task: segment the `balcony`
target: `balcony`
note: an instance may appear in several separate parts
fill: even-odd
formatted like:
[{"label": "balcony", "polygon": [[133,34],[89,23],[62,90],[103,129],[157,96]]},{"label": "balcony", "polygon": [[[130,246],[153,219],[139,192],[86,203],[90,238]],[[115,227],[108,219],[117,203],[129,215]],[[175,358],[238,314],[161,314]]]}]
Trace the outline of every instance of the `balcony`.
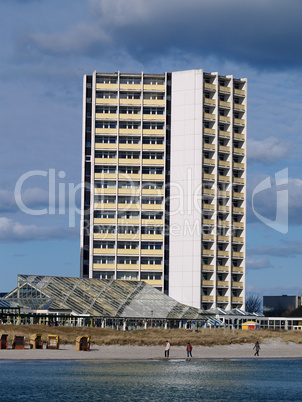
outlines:
[{"label": "balcony", "polygon": [[141,114],[133,113],[122,113],[124,114],[119,114],[119,119],[122,120],[134,120],[141,121]]},{"label": "balcony", "polygon": [[238,133],[234,133],[234,138],[239,139],[245,140],[245,135],[243,134]]},{"label": "balcony", "polygon": [[229,267],[227,266],[220,265],[218,266],[217,267],[217,271],[222,272],[229,272]]},{"label": "balcony", "polygon": [[230,167],[230,162],[228,161],[219,160],[219,163],[218,161],[219,166],[228,167]]},{"label": "balcony", "polygon": [[164,251],[162,248],[161,250],[155,249],[141,249],[141,255],[156,256],[161,256],[159,257],[163,256]]},{"label": "balcony", "polygon": [[159,166],[163,166],[164,164],[164,159],[143,159],[142,162],[143,165],[148,166],[152,166],[156,165]]},{"label": "balcony", "polygon": [[113,90],[117,90],[118,88],[118,84],[116,83],[112,84],[108,83],[96,83],[96,89],[100,89],[109,90],[107,89]]},{"label": "balcony", "polygon": [[242,90],[234,88],[234,94],[236,95],[240,95],[245,96],[246,94],[245,90]]},{"label": "balcony", "polygon": [[139,195],[140,193],[140,189],[132,188],[119,188],[118,190],[118,194],[121,195],[121,194],[124,195]]},{"label": "balcony", "polygon": [[244,208],[238,207],[233,207],[233,212],[240,213],[244,214]]},{"label": "balcony", "polygon": [[164,204],[142,204],[141,207],[142,210],[157,210],[162,211],[163,209]]},{"label": "balcony", "polygon": [[115,158],[109,158],[103,157],[105,158],[95,158],[95,164],[101,164],[106,165],[111,164],[115,164],[117,163],[117,159]]},{"label": "balcony", "polygon": [[233,152],[233,153],[243,155],[245,154],[245,149],[243,148],[238,148],[234,147]]},{"label": "balcony", "polygon": [[143,129],[143,135],[154,136],[158,135],[163,136],[165,135],[165,130],[163,129]]},{"label": "balcony", "polygon": [[204,150],[205,149],[215,150],[215,144],[204,143],[203,146]]},{"label": "balcony", "polygon": [[119,101],[120,105],[141,105],[141,99],[128,99],[120,98]]},{"label": "balcony", "polygon": [[202,251],[202,255],[209,256],[207,255],[214,256],[214,250],[204,249]]},{"label": "balcony", "polygon": [[212,280],[202,280],[201,282],[201,286],[210,286],[210,287],[214,286],[214,281]]},{"label": "balcony", "polygon": [[115,254],[115,249],[113,248],[94,248],[93,250],[93,254],[96,255],[110,255]]},{"label": "balcony", "polygon": [[202,219],[202,224],[205,225],[213,225],[215,224],[215,220],[211,219]]},{"label": "balcony", "polygon": [[214,134],[216,134],[216,130],[215,129],[205,128],[204,129],[204,134],[216,135]]},{"label": "balcony", "polygon": [[164,175],[162,174],[142,174],[142,180],[146,180],[147,182],[147,180],[154,181],[152,180],[160,181],[164,181]]},{"label": "balcony", "polygon": [[225,250],[217,250],[217,254],[218,256],[229,257],[229,251]]},{"label": "balcony", "polygon": [[149,226],[158,225],[156,226],[160,225],[163,225],[164,223],[163,219],[142,219],[141,222],[142,225],[151,225]]},{"label": "balcony", "polygon": [[214,181],[215,179],[215,175],[213,174],[204,173],[203,175],[203,179],[212,180]]},{"label": "balcony", "polygon": [[209,164],[207,165],[215,166],[215,159],[204,158],[203,160],[203,164]]},{"label": "balcony", "polygon": [[233,242],[242,243],[244,243],[244,238],[242,237],[234,237],[232,238]]},{"label": "balcony", "polygon": [[95,179],[112,179],[116,180],[116,173],[95,173],[94,176]]},{"label": "balcony", "polygon": [[243,110],[245,110],[245,105],[236,103],[234,103],[234,109],[241,110],[245,111]]},{"label": "balcony", "polygon": [[161,196],[159,195],[164,195],[164,189],[153,189],[143,188],[142,191],[142,195],[156,195]]},{"label": "balcony", "polygon": [[207,189],[205,188],[202,190],[202,194],[211,195],[215,195],[215,190],[213,189]]},{"label": "balcony", "polygon": [[127,211],[130,210],[139,210],[140,208],[140,204],[138,203],[119,203],[118,205],[118,209],[121,210]]},{"label": "balcony", "polygon": [[117,249],[117,254],[118,256],[127,255],[139,255],[139,249],[127,249],[121,248],[123,249]]},{"label": "balcony", "polygon": [[142,234],[141,236],[141,240],[151,240],[149,241],[158,240],[163,240],[163,234]]},{"label": "balcony", "polygon": [[117,148],[117,144],[115,143],[95,143],[95,149],[98,150],[109,149],[116,150]]},{"label": "balcony", "polygon": [[129,270],[134,271],[138,271],[139,269],[139,264],[117,264],[117,270],[124,271]]},{"label": "balcony", "polygon": [[219,145],[218,149],[220,150],[218,151],[230,153],[230,148],[229,146],[225,146]]},{"label": "balcony", "polygon": [[129,135],[131,134],[135,135],[139,135],[141,134],[141,130],[136,128],[120,128],[119,130],[119,134],[125,134]]},{"label": "balcony", "polygon": [[140,144],[124,144],[120,143],[119,145],[119,149],[126,150],[140,150],[141,146]]},{"label": "balcony", "polygon": [[244,258],[244,253],[242,252],[237,252],[233,251],[232,254],[233,257]]},{"label": "balcony", "polygon": [[233,198],[237,198],[244,199],[244,193],[234,192],[233,193]]},{"label": "balcony", "polygon": [[165,89],[165,85],[161,84],[144,84],[143,86],[143,90],[146,91],[150,91],[148,90],[154,91],[152,90],[157,91],[163,91],[164,93]]},{"label": "balcony", "polygon": [[229,287],[229,282],[227,281],[219,281],[218,279],[217,284],[216,282],[217,287]]},{"label": "balcony", "polygon": [[121,233],[117,235],[118,240],[138,240],[139,238],[139,234],[137,233],[125,233],[121,234]]},{"label": "balcony", "polygon": [[132,218],[134,219],[128,218],[129,219],[125,218],[119,218],[118,220],[118,224],[121,225],[139,225],[139,219],[138,219]]},{"label": "balcony", "polygon": [[114,225],[116,221],[115,218],[94,218],[94,224],[112,224]]},{"label": "balcony", "polygon": [[233,227],[244,228],[244,222],[237,222],[233,221],[232,223]]},{"label": "balcony", "polygon": [[232,303],[243,303],[243,297],[232,297],[231,299]]},{"label": "balcony", "polygon": [[224,122],[228,122],[229,124],[231,120],[230,117],[219,115],[219,121]]},{"label": "balcony", "polygon": [[231,93],[231,89],[230,87],[220,86],[219,85],[219,90],[220,92]]},{"label": "balcony", "polygon": [[218,241],[229,242],[229,237],[227,236],[223,236],[219,235],[218,237]]},{"label": "balcony", "polygon": [[113,233],[94,233],[93,238],[94,239],[111,240],[115,239],[115,234]]},{"label": "balcony", "polygon": [[231,269],[233,273],[243,273],[244,271],[244,267],[238,267],[232,266],[232,269]]},{"label": "balcony", "polygon": [[216,101],[215,99],[205,98],[204,96],[203,100],[204,104],[216,105]]},{"label": "balcony", "polygon": [[208,272],[213,272],[214,270],[214,265],[209,265],[203,264],[202,267],[202,271],[205,272],[210,271]]},{"label": "balcony", "polygon": [[221,302],[228,303],[229,302],[229,298],[226,296],[217,296],[216,300],[217,302]]},{"label": "balcony", "polygon": [[138,158],[133,159],[131,158],[119,158],[119,164],[124,165],[134,165],[139,166],[140,164],[140,159]]},{"label": "balcony", "polygon": [[117,128],[96,128],[95,130],[95,134],[117,134]]},{"label": "balcony", "polygon": [[230,176],[218,175],[218,181],[230,182],[231,181]]},{"label": "balcony", "polygon": [[230,138],[230,132],[221,130],[219,130],[219,136],[221,137],[225,137]]},{"label": "balcony", "polygon": [[100,210],[115,209],[116,207],[116,203],[94,203],[94,209],[102,209]]},{"label": "balcony", "polygon": [[163,281],[161,280],[148,280],[142,279],[140,280],[152,286],[156,286],[159,287],[163,285]]},{"label": "balcony", "polygon": [[205,81],[204,86],[205,89],[216,90],[216,85],[214,84],[206,83]]},{"label": "balcony", "polygon": [[141,91],[142,86],[140,85],[142,84],[120,84],[120,90],[134,90]]},{"label": "balcony", "polygon": [[156,150],[160,150],[164,151],[165,147],[165,145],[163,144],[143,144],[142,148],[144,151],[147,150],[155,151]]},{"label": "balcony", "polygon": [[96,98],[96,105],[101,105],[99,104],[105,105],[103,104],[117,105],[117,98]]},{"label": "balcony", "polygon": [[106,120],[117,120],[117,114],[115,113],[96,113],[95,116],[96,121],[97,119]]},{"label": "balcony", "polygon": [[234,124],[245,125],[245,120],[244,119],[234,118],[233,124],[234,122]]},{"label": "balcony", "polygon": [[126,181],[135,180],[133,181],[137,180],[140,180],[140,174],[136,173],[119,173],[118,175],[118,179],[121,180],[128,180]]},{"label": "balcony", "polygon": [[95,188],[95,192],[94,193],[99,195],[100,194],[115,194],[116,192],[116,188]]},{"label": "balcony", "polygon": [[144,99],[143,102],[144,107],[146,105],[155,105],[155,106],[159,105],[164,106],[166,101],[164,100],[166,99]]},{"label": "balcony", "polygon": [[227,108],[231,108],[231,103],[229,102],[223,101],[219,101],[219,106]]},{"label": "balcony", "polygon": [[204,302],[210,302],[214,301],[214,296],[206,295],[202,295],[201,297],[201,301]]},{"label": "balcony", "polygon": [[235,288],[243,288],[243,283],[241,282],[232,282],[232,287]]},{"label": "balcony", "polygon": [[228,227],[230,224],[230,222],[225,220],[219,220],[217,221],[218,225],[219,226]]},{"label": "balcony", "polygon": [[94,263],[93,265],[93,269],[104,269],[108,270],[108,269],[110,270],[115,269],[115,265],[114,263],[112,264],[102,264]]},{"label": "balcony", "polygon": [[224,206],[218,205],[218,211],[222,211],[229,212],[230,209],[229,206]]},{"label": "balcony", "polygon": [[205,204],[205,202],[202,206],[203,209],[206,210],[213,210],[215,209],[215,205],[209,204]]},{"label": "balcony", "polygon": [[141,270],[152,271],[162,271],[163,269],[163,265],[161,264],[141,264]]},{"label": "balcony", "polygon": [[214,235],[204,234],[202,235],[202,239],[207,240],[211,240],[212,242],[215,238],[215,236]]},{"label": "balcony", "polygon": [[203,118],[206,120],[210,120],[214,121],[216,120],[216,116],[215,114],[207,113],[203,113]]},{"label": "balcony", "polygon": [[235,183],[244,184],[245,180],[244,178],[233,177],[233,182]]},{"label": "balcony", "polygon": [[245,164],[243,163],[234,162],[233,165],[234,168],[241,169],[245,169]]},{"label": "balcony", "polygon": [[218,190],[218,196],[227,197],[231,196],[230,195],[230,193],[231,192],[227,191]]}]

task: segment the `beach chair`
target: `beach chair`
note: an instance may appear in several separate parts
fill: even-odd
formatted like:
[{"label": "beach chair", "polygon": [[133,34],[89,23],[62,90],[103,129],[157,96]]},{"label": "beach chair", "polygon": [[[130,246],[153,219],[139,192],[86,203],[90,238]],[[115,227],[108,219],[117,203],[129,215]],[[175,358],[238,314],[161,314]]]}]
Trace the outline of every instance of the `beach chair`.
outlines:
[{"label": "beach chair", "polygon": [[90,349],[90,337],[88,336],[78,336],[76,339],[76,351],[89,351]]},{"label": "beach chair", "polygon": [[46,349],[59,349],[59,347],[60,339],[58,335],[48,335],[47,338],[46,345]]},{"label": "beach chair", "polygon": [[15,335],[12,344],[12,349],[17,349],[21,350],[25,348],[25,339],[24,335]]},{"label": "beach chair", "polygon": [[8,349],[8,334],[3,334],[1,335],[0,344],[0,349]]},{"label": "beach chair", "polygon": [[43,344],[42,335],[38,334],[34,334],[30,336],[30,349],[43,349]]}]

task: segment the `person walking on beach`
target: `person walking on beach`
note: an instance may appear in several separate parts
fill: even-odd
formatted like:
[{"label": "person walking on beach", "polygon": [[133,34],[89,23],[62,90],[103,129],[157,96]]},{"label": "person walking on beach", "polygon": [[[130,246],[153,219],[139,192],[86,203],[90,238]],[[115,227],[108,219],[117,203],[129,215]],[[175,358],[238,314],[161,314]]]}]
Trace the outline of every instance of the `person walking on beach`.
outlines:
[{"label": "person walking on beach", "polygon": [[188,357],[192,357],[192,349],[193,349],[191,344],[190,343],[189,341],[186,346],[187,357],[190,358]]},{"label": "person walking on beach", "polygon": [[168,340],[166,340],[165,349],[165,357],[169,357],[170,347],[171,346]]},{"label": "person walking on beach", "polygon": [[259,352],[261,348],[260,349],[260,345],[258,341],[255,343],[253,350],[254,349],[255,349],[255,353],[254,356],[259,356]]}]

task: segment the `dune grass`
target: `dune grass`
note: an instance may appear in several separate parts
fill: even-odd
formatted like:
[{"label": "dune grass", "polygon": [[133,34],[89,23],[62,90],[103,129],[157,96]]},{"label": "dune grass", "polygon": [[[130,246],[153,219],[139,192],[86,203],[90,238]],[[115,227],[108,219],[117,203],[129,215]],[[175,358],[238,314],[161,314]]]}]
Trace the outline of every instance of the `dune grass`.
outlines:
[{"label": "dune grass", "polygon": [[276,338],[285,342],[290,342],[302,344],[302,333],[297,331],[267,330],[248,330],[212,329],[201,330],[197,332],[181,329],[171,329],[167,330],[161,329],[133,330],[128,332],[124,331],[118,331],[111,329],[94,328],[86,327],[49,327],[41,325],[0,325],[0,334],[8,334],[9,348],[15,334],[25,336],[26,345],[29,345],[29,339],[32,334],[42,334],[45,342],[48,334],[55,335],[60,335],[60,344],[74,344],[77,337],[86,335],[91,337],[91,343],[95,345],[135,345],[139,346],[158,345],[164,345],[166,338],[170,341],[171,345],[178,346],[183,346],[189,341],[196,346],[209,346],[235,344],[253,343],[258,340],[261,344],[264,340]]}]

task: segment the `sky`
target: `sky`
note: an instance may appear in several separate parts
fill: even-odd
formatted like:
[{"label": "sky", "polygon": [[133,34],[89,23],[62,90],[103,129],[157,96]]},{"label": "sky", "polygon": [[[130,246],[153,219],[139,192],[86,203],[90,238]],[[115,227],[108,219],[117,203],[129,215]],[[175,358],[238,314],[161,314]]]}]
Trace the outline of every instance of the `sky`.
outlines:
[{"label": "sky", "polygon": [[81,170],[82,102],[83,75],[98,72],[158,73],[200,68],[206,71],[248,79],[247,251],[246,289],[248,293],[263,295],[302,294],[302,234],[302,184],[301,165],[302,89],[301,69],[302,65],[302,2],[297,0],[76,0],[0,0],[0,23],[1,43],[0,74],[1,94],[0,121],[1,135],[0,158],[0,265],[1,269],[0,292],[11,291],[17,284],[17,274],[32,274],[70,276],[80,276],[80,240],[79,221]]}]

